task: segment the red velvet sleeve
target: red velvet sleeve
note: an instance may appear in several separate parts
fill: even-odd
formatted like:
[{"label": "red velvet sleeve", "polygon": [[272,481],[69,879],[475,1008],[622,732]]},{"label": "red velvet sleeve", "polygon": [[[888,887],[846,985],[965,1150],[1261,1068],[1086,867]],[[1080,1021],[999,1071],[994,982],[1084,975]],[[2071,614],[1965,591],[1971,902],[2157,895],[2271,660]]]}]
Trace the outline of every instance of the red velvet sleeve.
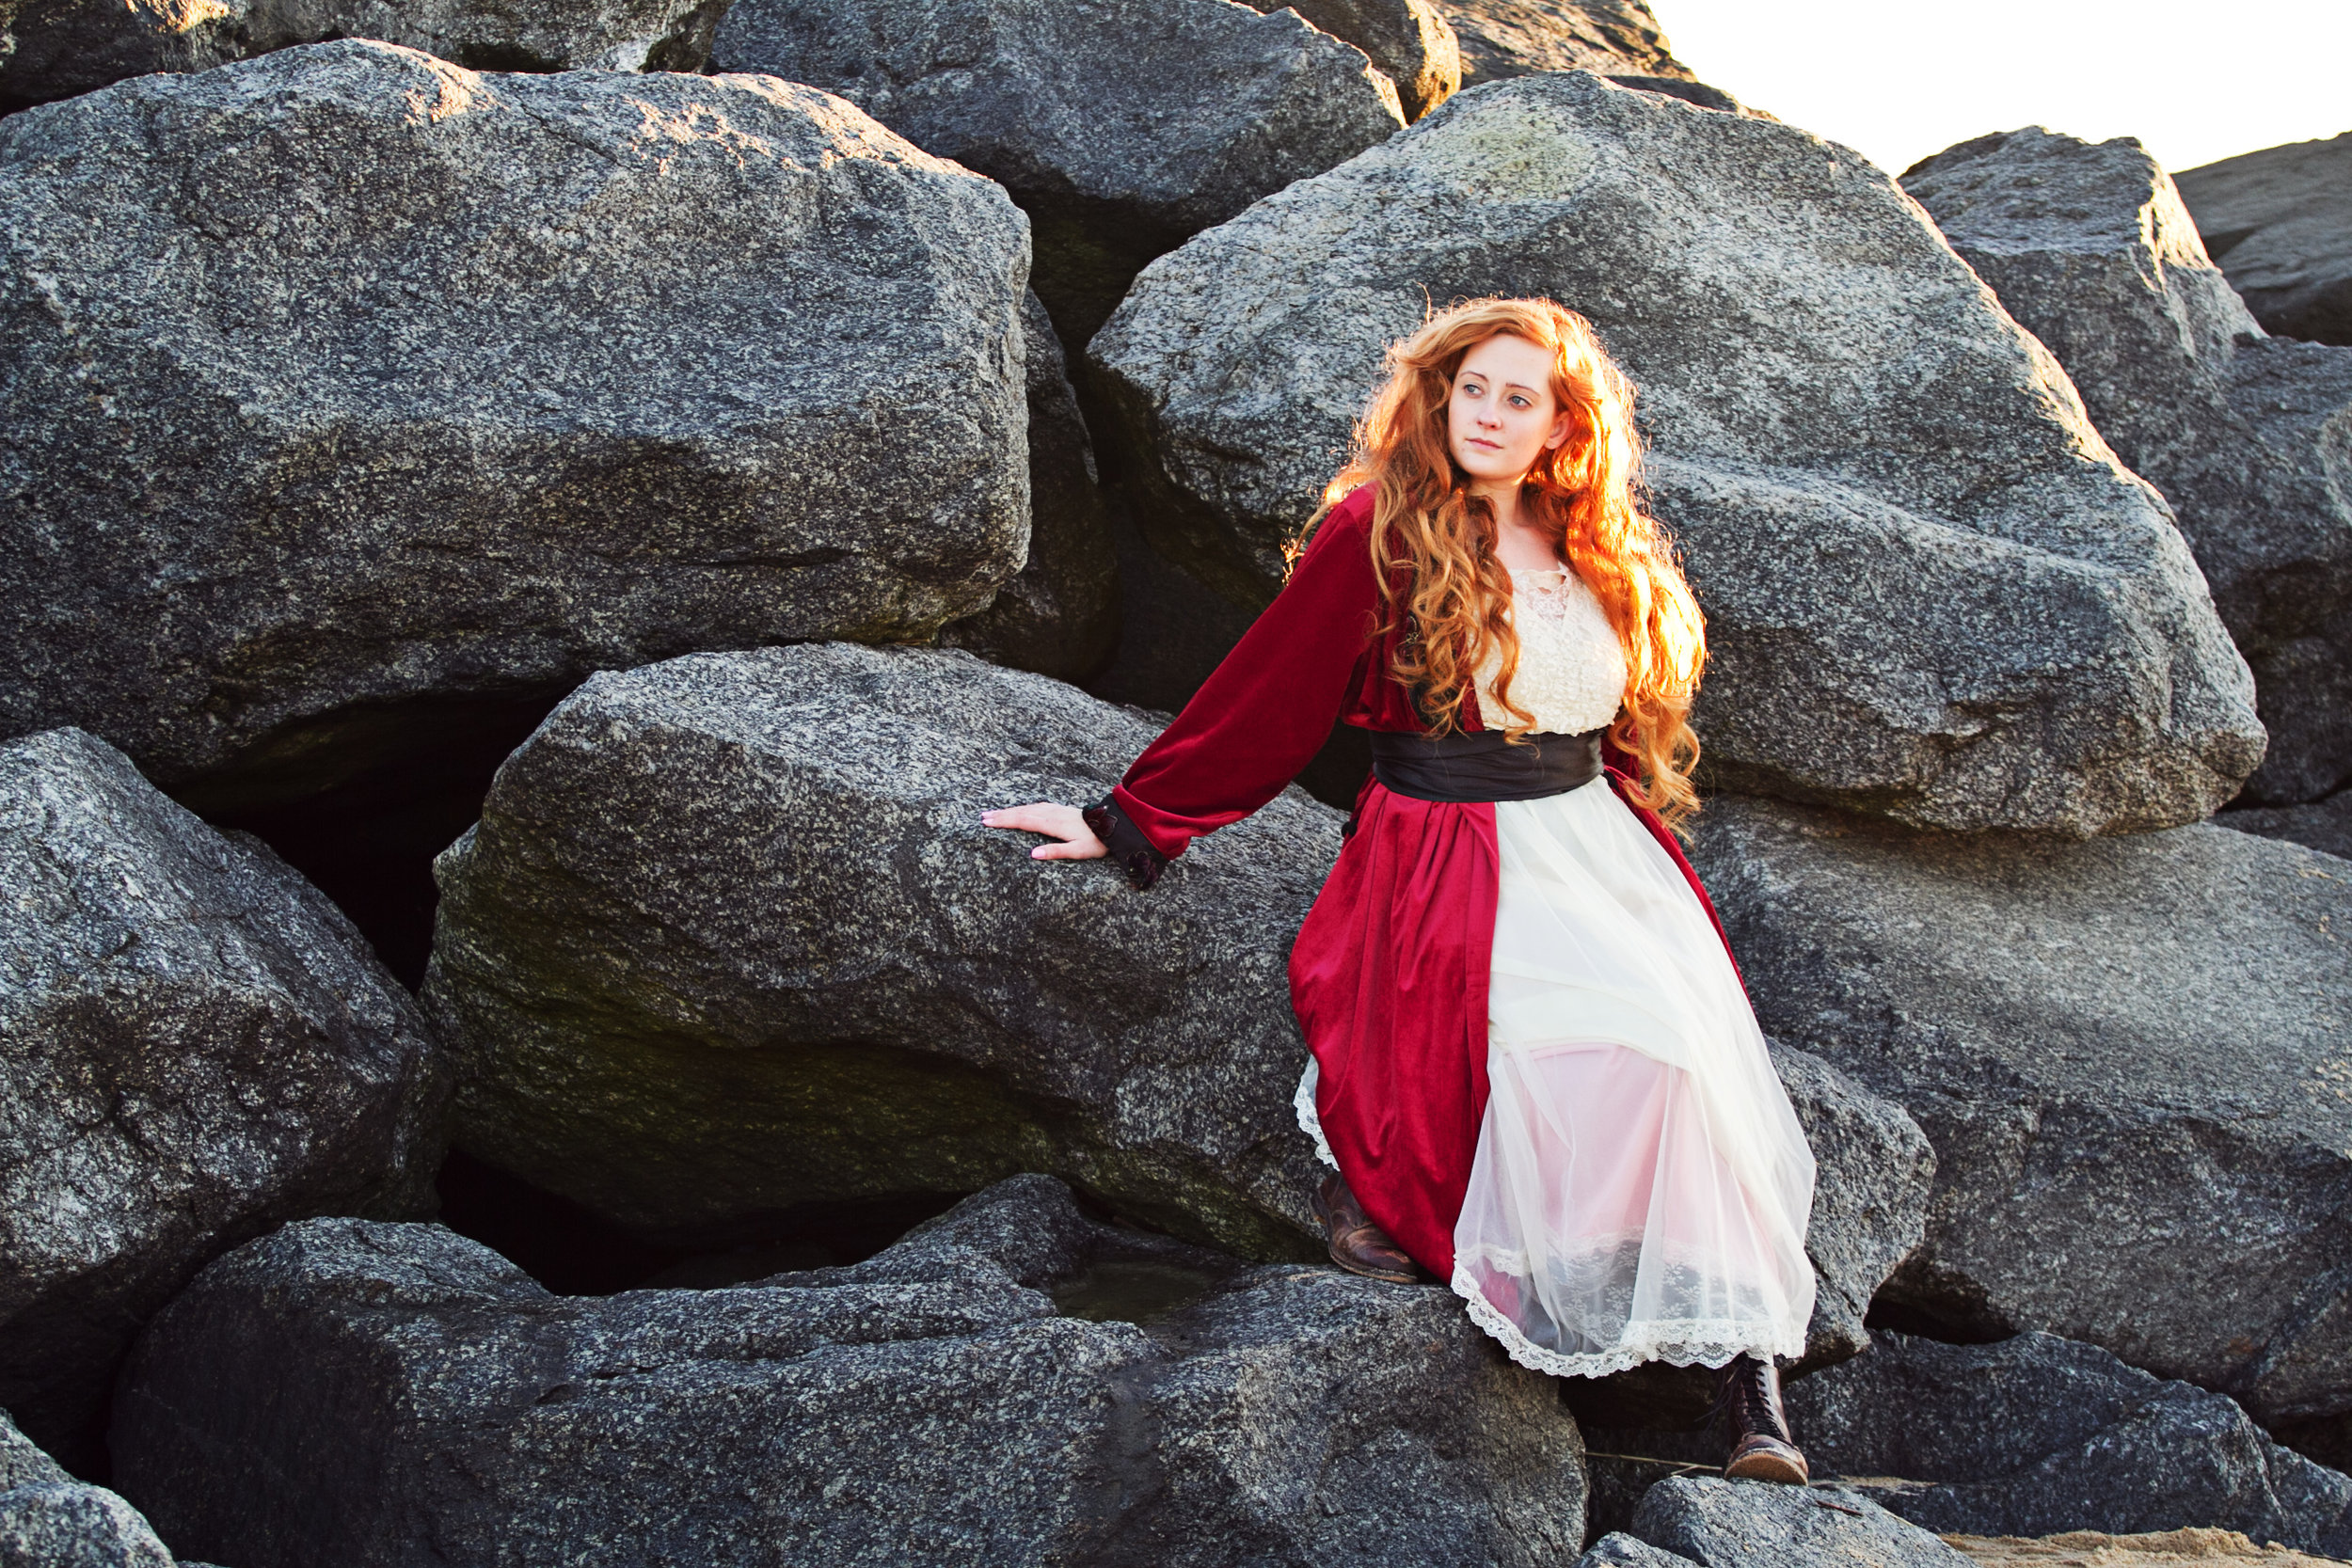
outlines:
[{"label": "red velvet sleeve", "polygon": [[1311,760],[1371,673],[1364,669],[1379,622],[1379,596],[1367,548],[1372,491],[1366,486],[1341,502],[1325,520],[1284,587],[1163,734],[1136,759],[1113,795],[1118,805],[1158,852],[1174,858],[1195,838],[1243,818],[1270,801]]}]

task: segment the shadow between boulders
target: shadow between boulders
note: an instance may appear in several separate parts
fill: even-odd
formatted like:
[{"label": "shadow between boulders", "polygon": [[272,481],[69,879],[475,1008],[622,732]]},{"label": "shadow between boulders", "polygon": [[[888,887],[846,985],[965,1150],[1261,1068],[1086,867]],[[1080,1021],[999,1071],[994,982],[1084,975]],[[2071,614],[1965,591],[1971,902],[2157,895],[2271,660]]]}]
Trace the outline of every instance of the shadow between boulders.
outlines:
[{"label": "shadow between boulders", "polygon": [[173,793],[215,828],[251,832],[328,896],[353,922],[398,980],[413,991],[421,982],[438,899],[430,863],[476,819],[497,767],[534,730],[570,688],[512,696],[370,705],[305,727],[302,737],[285,748],[287,767],[255,790],[237,778],[200,781]]},{"label": "shadow between boulders", "polygon": [[729,1246],[703,1249],[647,1242],[559,1195],[541,1190],[463,1151],[453,1151],[437,1175],[441,1224],[503,1256],[554,1294],[605,1295],[634,1289],[709,1289],[742,1284],[784,1272],[852,1265],[877,1255],[923,1222],[944,1212],[965,1196],[959,1193],[912,1193],[871,1199],[810,1203],[776,1212],[758,1231]]}]

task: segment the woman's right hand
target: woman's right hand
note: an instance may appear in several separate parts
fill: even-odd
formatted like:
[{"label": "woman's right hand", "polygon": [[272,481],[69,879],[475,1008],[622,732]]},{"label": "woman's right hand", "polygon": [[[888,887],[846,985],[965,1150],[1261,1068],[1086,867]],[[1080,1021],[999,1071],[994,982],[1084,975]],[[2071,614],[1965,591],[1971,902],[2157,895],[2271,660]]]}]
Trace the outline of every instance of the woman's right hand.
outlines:
[{"label": "woman's right hand", "polygon": [[984,812],[980,819],[986,827],[1044,834],[1057,841],[1038,846],[1030,849],[1030,858],[1041,860],[1079,860],[1104,857],[1108,849],[1086,824],[1079,807],[1038,801],[1027,805]]}]

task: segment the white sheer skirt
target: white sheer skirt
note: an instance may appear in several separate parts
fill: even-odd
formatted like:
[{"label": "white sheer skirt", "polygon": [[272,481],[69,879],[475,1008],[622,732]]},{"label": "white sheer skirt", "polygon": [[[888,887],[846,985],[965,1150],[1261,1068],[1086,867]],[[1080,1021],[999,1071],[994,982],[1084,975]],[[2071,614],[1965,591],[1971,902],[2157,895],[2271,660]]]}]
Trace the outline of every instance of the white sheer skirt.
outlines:
[{"label": "white sheer skirt", "polygon": [[[1453,1286],[1476,1322],[1523,1365],[1557,1375],[1600,1376],[1651,1360],[1718,1367],[1737,1354],[1800,1354],[1816,1287],[1804,1244],[1815,1164],[1721,940],[1672,860],[1602,779],[1555,798],[1496,804],[1501,874],[1489,998],[1489,1095],[1455,1242]],[[1298,1095],[1299,1119],[1328,1162],[1314,1114],[1312,1063]]]}]

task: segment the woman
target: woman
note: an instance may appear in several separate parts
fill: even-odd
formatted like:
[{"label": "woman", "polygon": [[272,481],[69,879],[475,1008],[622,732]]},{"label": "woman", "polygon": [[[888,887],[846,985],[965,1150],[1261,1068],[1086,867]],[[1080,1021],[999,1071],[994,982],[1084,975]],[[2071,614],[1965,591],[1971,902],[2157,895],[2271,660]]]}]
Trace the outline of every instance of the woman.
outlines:
[{"label": "woman", "polygon": [[1707,899],[1668,828],[1696,809],[1689,710],[1705,654],[1701,617],[1661,529],[1640,510],[1630,388],[1581,317],[1548,300],[1477,300],[1439,314],[1390,353],[1390,372],[1283,592],[1110,796],[1087,810],[1042,803],[985,814],[988,825],[1050,835],[1037,859],[1113,857],[1142,889],[1195,837],[1246,816],[1280,792],[1342,719],[1371,731],[1375,759],[1338,859],[1290,958],[1293,1001],[1313,1057],[1298,1094],[1300,1120],[1334,1171],[1315,1197],[1336,1262],[1376,1278],[1411,1281],[1416,1261],[1450,1282],[1476,1322],[1524,1365],[1559,1375],[1601,1376],[1650,1359],[1713,1367],[1734,1437],[1726,1475],[1804,1482],[1807,1469],[1785,1425],[1773,1356],[1801,1354],[1815,1285],[1803,1243],[1815,1168]]}]

